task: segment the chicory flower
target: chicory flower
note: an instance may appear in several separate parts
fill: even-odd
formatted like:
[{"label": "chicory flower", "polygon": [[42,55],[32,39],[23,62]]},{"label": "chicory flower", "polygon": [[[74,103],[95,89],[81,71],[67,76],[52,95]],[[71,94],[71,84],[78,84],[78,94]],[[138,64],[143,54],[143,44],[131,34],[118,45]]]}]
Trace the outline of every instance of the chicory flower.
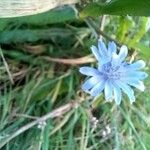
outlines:
[{"label": "chicory flower", "polygon": [[128,96],[131,103],[135,102],[135,96],[132,87],[134,87],[142,91],[145,89],[144,85],[142,81],[144,79],[148,76],[148,74],[139,70],[145,67],[145,63],[143,60],[139,60],[133,63],[127,63],[125,60],[126,56],[127,58],[128,51],[127,47],[124,45],[121,47],[119,53],[117,51],[116,45],[113,41],[108,43],[108,48],[106,48],[106,46],[103,41],[99,40],[98,43],[98,47],[94,46],[91,47],[92,52],[96,58],[98,62],[97,64],[97,68],[93,68],[88,66],[81,67],[79,71],[83,74],[89,77],[88,78],[84,83],[83,82],[82,89],[86,92],[92,95],[93,97],[97,96],[102,92],[104,91],[104,93],[106,101],[112,100],[113,98],[118,106],[121,102],[122,96],[122,92],[124,92]]}]

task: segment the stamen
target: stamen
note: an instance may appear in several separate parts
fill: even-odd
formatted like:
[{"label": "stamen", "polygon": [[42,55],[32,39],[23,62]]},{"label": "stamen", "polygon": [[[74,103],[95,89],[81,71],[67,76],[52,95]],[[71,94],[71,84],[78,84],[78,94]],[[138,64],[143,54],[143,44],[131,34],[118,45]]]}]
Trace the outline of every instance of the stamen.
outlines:
[{"label": "stamen", "polygon": [[112,62],[109,62],[105,64],[102,66],[102,71],[104,76],[108,79],[120,79],[122,72],[120,70],[120,66],[114,66],[110,63]]}]

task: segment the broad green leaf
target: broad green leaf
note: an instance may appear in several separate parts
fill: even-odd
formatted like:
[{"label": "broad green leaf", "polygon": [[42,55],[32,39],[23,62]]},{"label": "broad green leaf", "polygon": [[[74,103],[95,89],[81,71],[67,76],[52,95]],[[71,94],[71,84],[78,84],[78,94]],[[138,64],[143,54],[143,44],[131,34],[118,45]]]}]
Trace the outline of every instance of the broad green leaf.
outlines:
[{"label": "broad green leaf", "polygon": [[66,30],[68,29],[54,28],[50,28],[52,29],[40,29],[34,30],[36,29],[32,30],[30,29],[22,30],[20,29],[16,30],[4,31],[0,32],[0,43],[6,43],[4,44],[15,43],[32,42],[37,42],[39,40],[48,40],[55,37],[58,37],[58,34],[60,38],[61,37],[65,38],[72,35],[73,34],[70,29]]},{"label": "broad green leaf", "polygon": [[47,12],[35,15],[22,17],[10,18],[1,18],[0,20],[0,24],[2,24],[4,25],[0,28],[3,28],[10,23],[14,23],[15,25],[18,24],[16,25],[26,24],[30,24],[38,26],[42,26],[48,24],[60,23],[66,21],[70,20],[74,20],[76,17],[76,13],[74,9],[70,7],[66,6],[66,7],[54,9]]},{"label": "broad green leaf", "polygon": [[0,31],[4,30],[5,26],[6,28],[7,22],[8,21],[1,21],[1,18],[0,21]]},{"label": "broad green leaf", "polygon": [[141,16],[150,16],[150,1],[148,0],[116,0],[111,0],[110,2],[102,3],[92,3],[87,5],[80,14],[80,17],[94,16],[98,16],[103,14],[118,15],[124,15]]},{"label": "broad green leaf", "polygon": [[80,17],[83,18],[91,16],[99,16],[103,14],[103,8],[104,6],[100,4],[96,3],[90,3],[92,4],[88,4],[79,14]]}]

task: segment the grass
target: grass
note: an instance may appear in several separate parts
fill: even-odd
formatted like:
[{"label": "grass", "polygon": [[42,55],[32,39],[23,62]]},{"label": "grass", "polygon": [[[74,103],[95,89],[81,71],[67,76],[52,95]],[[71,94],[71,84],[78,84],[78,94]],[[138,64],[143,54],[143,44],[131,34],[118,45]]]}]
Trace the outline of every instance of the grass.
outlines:
[{"label": "grass", "polygon": [[[150,79],[146,79],[145,83],[147,88],[143,93],[136,92],[136,101],[132,106],[124,94],[121,106],[117,107],[114,102],[110,103],[106,103],[102,95],[93,100],[91,97],[83,92],[80,87],[84,79],[79,73],[78,70],[82,63],[89,63],[94,66],[94,61],[91,57],[89,47],[93,44],[95,44],[97,39],[100,34],[96,31],[99,26],[99,18],[97,18],[89,21],[75,19],[67,21],[65,19],[58,22],[52,20],[43,24],[37,25],[34,19],[17,21],[12,19],[4,26],[0,33],[0,41],[1,45],[0,58],[0,121],[0,148],[8,150],[68,150],[98,150],[102,149],[131,150],[146,150],[150,149],[150,130],[149,123],[150,125],[149,111],[150,105],[149,101]],[[146,30],[144,33],[140,30],[140,26],[137,22],[143,18],[131,18],[130,22],[136,25],[128,27],[129,20],[124,18],[124,23],[120,22],[122,17],[106,16],[104,31],[102,31],[105,41],[108,42],[108,38],[113,38],[119,43],[132,44],[135,51],[137,49],[134,46],[135,39],[130,38],[134,35],[137,35],[137,41],[148,40],[149,34]],[[139,59],[143,58],[147,63],[149,67],[149,59],[145,58],[143,54],[136,51],[137,55],[133,59]],[[129,60],[133,56],[134,52],[131,48],[129,54]],[[137,33],[134,28],[139,29],[141,34]],[[146,72],[150,72],[147,66]],[[36,16],[39,20],[42,18]],[[96,119],[99,122],[96,124]]]}]

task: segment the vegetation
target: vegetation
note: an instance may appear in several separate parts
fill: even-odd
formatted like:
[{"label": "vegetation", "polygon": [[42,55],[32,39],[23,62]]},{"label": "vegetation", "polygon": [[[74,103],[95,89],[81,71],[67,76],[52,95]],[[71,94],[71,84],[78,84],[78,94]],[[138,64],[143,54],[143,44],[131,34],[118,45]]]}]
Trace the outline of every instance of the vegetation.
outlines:
[{"label": "vegetation", "polygon": [[[89,2],[88,7],[83,8],[81,4],[77,4],[77,6],[65,6],[61,8],[54,9],[44,13],[25,17],[0,19],[0,114],[0,149],[13,150],[102,150],[109,150],[113,149],[118,150],[150,150],[150,142],[150,117],[149,119],[150,110],[149,94],[150,88],[150,77],[145,80],[146,91],[142,92],[135,90],[136,98],[136,102],[131,105],[126,95],[123,95],[121,106],[117,106],[113,100],[111,103],[106,102],[102,94],[94,99],[80,89],[84,78],[79,72],[79,67],[84,64],[95,65],[95,60],[91,54],[90,47],[96,44],[98,38],[103,38],[106,43],[109,41],[115,41],[119,47],[123,44],[127,45],[129,49],[129,55],[127,59],[131,61],[142,59],[146,62],[147,66],[144,71],[150,74],[149,65],[150,50],[149,46],[150,42],[149,21],[149,17],[143,17],[144,12],[144,8],[141,9],[142,14],[134,12],[135,16],[119,16],[118,11],[110,14],[116,14],[115,16],[103,14],[97,17],[97,14],[93,15],[97,8],[97,4]],[[150,16],[146,9],[146,16]],[[91,6],[93,11],[88,11]],[[125,10],[130,13],[130,8]],[[141,6],[138,4],[136,10]],[[82,12],[78,15],[76,12]]]}]

